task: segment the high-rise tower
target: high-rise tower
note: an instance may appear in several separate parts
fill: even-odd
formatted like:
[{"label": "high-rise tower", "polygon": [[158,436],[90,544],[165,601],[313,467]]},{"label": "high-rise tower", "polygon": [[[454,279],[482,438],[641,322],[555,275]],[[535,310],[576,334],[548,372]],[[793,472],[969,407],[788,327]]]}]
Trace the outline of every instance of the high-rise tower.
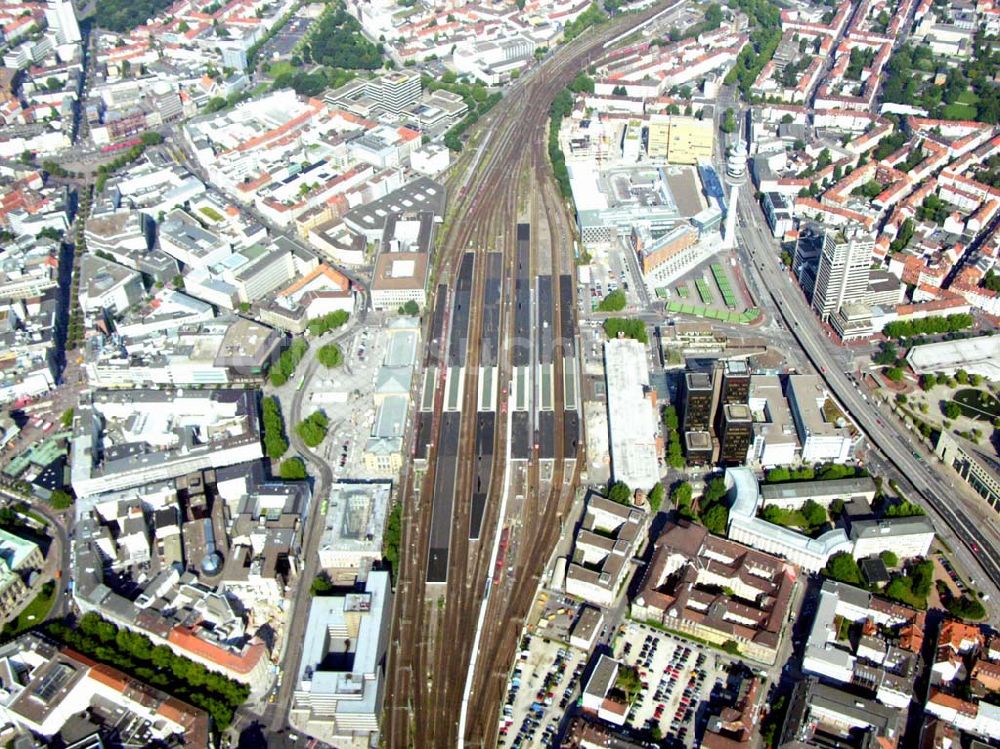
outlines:
[{"label": "high-rise tower", "polygon": [[48,26],[55,31],[56,39],[59,44],[74,44],[82,41],[82,37],[72,1],[68,0],[49,0],[45,13]]},{"label": "high-rise tower", "polygon": [[870,270],[875,241],[873,235],[857,227],[850,227],[840,231],[827,230],[819,260],[812,300],[812,307],[822,320],[826,321],[846,304],[861,302],[866,298],[870,277]]},{"label": "high-rise tower", "polygon": [[728,152],[725,177],[726,183],[730,186],[725,227],[723,238],[723,247],[731,250],[735,245],[735,236],[737,212],[737,203],[740,190],[746,181],[747,154],[738,140],[738,145],[731,146]]}]

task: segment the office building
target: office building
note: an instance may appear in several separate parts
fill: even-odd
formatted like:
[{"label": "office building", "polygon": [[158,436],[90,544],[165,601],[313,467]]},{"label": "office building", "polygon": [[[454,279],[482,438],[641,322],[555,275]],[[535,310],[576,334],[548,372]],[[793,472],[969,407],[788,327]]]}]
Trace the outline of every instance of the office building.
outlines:
[{"label": "office building", "polygon": [[393,70],[384,74],[373,82],[377,81],[377,85],[372,85],[373,92],[383,109],[388,113],[398,115],[408,106],[419,100],[421,95],[421,84],[419,72],[411,70]]},{"label": "office building", "polygon": [[826,390],[819,375],[793,375],[788,378],[787,396],[801,446],[801,461],[811,464],[828,462],[843,463],[849,461],[854,445],[861,435],[856,428]]},{"label": "office building", "polygon": [[654,114],[650,116],[647,128],[647,153],[651,159],[664,159],[670,164],[695,165],[702,161],[711,161],[713,153],[714,139],[714,128],[710,121],[687,116]]},{"label": "office building", "polygon": [[707,373],[697,372],[687,372],[684,381],[684,400],[681,426],[684,431],[709,431],[711,424],[713,393],[712,379]]},{"label": "office building", "polygon": [[875,241],[874,236],[858,228],[849,228],[842,231],[825,231],[812,298],[812,308],[825,323],[846,304],[863,303],[868,295],[870,271]]},{"label": "office building", "polygon": [[48,0],[47,7],[45,11],[46,20],[49,28],[55,30],[57,44],[79,44],[83,39],[75,13],[72,0]]},{"label": "office building", "polygon": [[710,119],[702,120],[693,117],[679,116],[670,116],[667,150],[667,159],[670,164],[676,164],[695,165],[702,161],[711,161],[713,156],[714,138],[714,124]]},{"label": "office building", "polygon": [[325,525],[318,552],[321,567],[336,576],[345,571],[352,582],[361,570],[367,570],[382,559],[382,538],[390,499],[391,481],[357,483],[351,482],[337,482],[332,485],[325,519]]},{"label": "office building", "polygon": [[748,403],[753,417],[754,439],[751,460],[766,468],[793,464],[797,460],[800,450],[797,434],[787,400],[784,396],[780,378],[776,376],[762,376],[754,375],[751,380],[751,386]]},{"label": "office building", "polygon": [[751,377],[749,365],[744,360],[724,360],[722,368],[722,381],[720,395],[720,404],[747,404],[749,397]]},{"label": "office building", "polygon": [[625,696],[618,690],[618,699],[614,697],[620,663],[601,653],[582,690],[580,706],[585,713],[590,713],[607,722],[619,726],[624,725],[629,706],[621,698]]},{"label": "office building", "polygon": [[1000,461],[968,442],[961,442],[945,430],[941,430],[935,452],[944,464],[951,466],[995,511],[1000,512]]},{"label": "office building", "polygon": [[753,424],[751,412],[747,405],[738,403],[725,404],[720,407],[721,419],[719,434],[720,448],[720,462],[726,465],[741,465],[746,461],[753,438]]},{"label": "office building", "polygon": [[684,455],[686,460],[689,465],[707,465],[712,462],[713,454],[713,441],[710,433],[706,431],[689,431],[684,433]]},{"label": "office building", "polygon": [[730,507],[727,535],[730,539],[783,558],[809,571],[817,572],[825,566],[830,556],[842,552],[851,553],[853,545],[843,528],[832,529],[815,538],[811,538],[794,530],[769,522],[757,515],[761,505],[761,494],[757,480],[751,469],[744,467],[727,468],[725,475]]},{"label": "office building", "polygon": [[385,669],[392,595],[388,571],[370,572],[363,592],[353,592],[342,595],[313,598],[309,616],[289,719],[291,724],[329,743],[339,743],[338,738],[366,738],[368,745],[376,745],[385,687]]}]

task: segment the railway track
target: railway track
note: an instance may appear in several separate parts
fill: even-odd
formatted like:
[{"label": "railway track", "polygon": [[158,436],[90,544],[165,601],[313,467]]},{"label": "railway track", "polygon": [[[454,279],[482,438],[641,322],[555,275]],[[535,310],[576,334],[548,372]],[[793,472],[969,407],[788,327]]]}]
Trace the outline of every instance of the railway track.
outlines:
[{"label": "railway track", "polygon": [[[446,747],[458,744],[458,721],[480,605],[488,578],[493,535],[499,523],[499,502],[506,466],[506,431],[502,425],[506,393],[498,401],[492,467],[481,537],[470,541],[469,532],[479,374],[486,252],[501,252],[504,286],[500,311],[501,351],[496,358],[500,384],[511,381],[512,287],[516,257],[515,227],[524,173],[532,200],[532,223],[547,225],[548,248],[543,252],[536,244],[532,257],[533,269],[543,260],[558,289],[559,274],[575,272],[571,248],[572,226],[564,201],[558,195],[547,160],[548,109],[555,95],[602,53],[602,43],[657,12],[656,7],[640,15],[619,18],[572,41],[507,96],[478,125],[475,152],[461,156],[447,183],[457,189],[438,253],[438,287],[433,304],[456,278],[465,253],[475,253],[459,443],[461,458],[456,476],[446,585],[425,582],[443,394],[440,385],[435,401],[436,413],[426,471],[408,470],[404,484],[404,538],[397,592],[397,620],[390,647],[383,734],[385,747]],[[567,471],[563,442],[564,377],[562,356],[553,356],[556,460],[543,473],[536,458],[529,461],[526,471],[515,479],[526,497],[521,517],[530,518],[512,544],[513,577],[502,593],[491,597],[481,641],[479,667],[475,672],[465,739],[469,746],[495,745],[499,702],[509,662],[543,568],[559,536],[561,521],[578,482],[579,460]],[[560,330],[561,315],[574,312],[560,309],[558,293],[553,298],[553,326]]]}]

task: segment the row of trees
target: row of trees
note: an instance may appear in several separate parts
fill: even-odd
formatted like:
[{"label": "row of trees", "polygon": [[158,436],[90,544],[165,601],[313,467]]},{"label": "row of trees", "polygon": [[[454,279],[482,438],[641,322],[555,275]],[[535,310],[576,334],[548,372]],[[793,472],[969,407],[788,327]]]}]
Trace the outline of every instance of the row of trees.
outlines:
[{"label": "row of trees", "polygon": [[136,678],[206,711],[213,718],[217,730],[221,732],[230,724],[235,710],[247,700],[250,688],[187,658],[178,656],[167,645],[156,645],[145,635],[122,629],[93,612],[81,616],[76,629],[60,621],[48,622],[45,627],[46,633],[55,640],[95,660],[117,668]]},{"label": "row of trees", "polygon": [[883,332],[888,338],[905,338],[920,335],[926,335],[957,332],[971,327],[974,323],[973,315],[966,313],[958,313],[945,316],[937,316],[905,321],[896,321],[889,323],[884,327]]},{"label": "row of trees", "polygon": [[349,313],[343,310],[337,310],[321,317],[314,319],[308,323],[308,330],[311,335],[318,336],[330,331],[341,327],[346,324],[349,318]]},{"label": "row of trees", "polygon": [[566,24],[563,34],[564,40],[568,42],[574,39],[584,32],[586,29],[599,24],[606,20],[606,16],[602,12],[598,5],[595,1],[578,17]]},{"label": "row of trees", "polygon": [[562,120],[570,114],[573,108],[573,95],[569,89],[563,89],[554,99],[550,107],[550,123],[548,139],[548,154],[559,189],[564,198],[569,198],[572,194],[565,158],[559,143],[559,132]]},{"label": "row of trees", "polygon": [[980,374],[970,374],[963,369],[958,369],[954,376],[950,376],[945,373],[926,373],[920,376],[920,385],[922,390],[926,391],[931,389],[938,385],[946,385],[949,387],[954,387],[968,384],[974,387],[978,387],[983,383],[984,379]]},{"label": "row of trees", "polygon": [[285,426],[279,403],[276,397],[270,396],[262,399],[262,421],[264,433],[264,446],[267,457],[272,460],[278,460],[287,452],[289,444],[285,432]]},{"label": "row of trees", "polygon": [[281,354],[277,362],[271,366],[270,376],[271,384],[278,388],[289,380],[308,349],[308,345],[304,339],[296,337],[288,349]]},{"label": "row of trees", "polygon": [[767,483],[778,483],[817,480],[823,481],[868,476],[867,472],[862,468],[840,464],[830,463],[818,467],[808,466],[802,466],[797,468],[777,467],[768,470],[765,479]]},{"label": "row of trees", "polygon": [[680,469],[684,467],[686,463],[683,454],[680,439],[679,419],[675,406],[669,405],[663,408],[662,417],[662,423],[667,446],[666,451],[666,461],[671,468]]}]

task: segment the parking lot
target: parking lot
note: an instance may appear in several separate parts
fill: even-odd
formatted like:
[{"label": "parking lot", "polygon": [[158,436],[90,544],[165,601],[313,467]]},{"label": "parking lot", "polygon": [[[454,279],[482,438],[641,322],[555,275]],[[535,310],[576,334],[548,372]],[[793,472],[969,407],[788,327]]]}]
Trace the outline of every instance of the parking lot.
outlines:
[{"label": "parking lot", "polygon": [[711,711],[710,706],[722,704],[735,697],[729,684],[728,671],[736,661],[718,652],[632,621],[623,625],[623,632],[615,639],[614,654],[620,661],[637,669],[644,687],[628,713],[627,724],[637,731],[645,731],[654,736],[660,735],[667,745],[692,747],[696,745]]},{"label": "parking lot", "polygon": [[580,676],[583,671],[587,655],[578,650],[541,637],[526,635],[521,644],[522,648],[513,669],[500,721],[498,746],[513,749],[530,749],[554,746],[560,723],[578,693]]}]

